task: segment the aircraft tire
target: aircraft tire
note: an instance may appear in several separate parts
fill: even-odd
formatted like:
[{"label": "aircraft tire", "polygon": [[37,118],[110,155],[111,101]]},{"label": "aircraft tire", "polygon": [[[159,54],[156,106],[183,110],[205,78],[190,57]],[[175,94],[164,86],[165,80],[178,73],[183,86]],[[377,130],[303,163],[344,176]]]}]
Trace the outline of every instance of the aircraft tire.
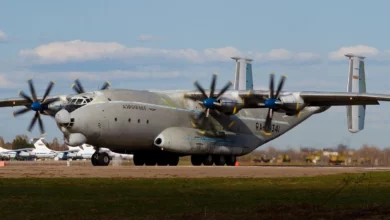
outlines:
[{"label": "aircraft tire", "polygon": [[108,166],[110,162],[111,159],[109,155],[105,152],[101,153],[100,153],[98,157],[99,157],[98,162],[100,166]]},{"label": "aircraft tire", "polygon": [[204,157],[203,161],[203,165],[206,166],[212,166],[213,164],[213,159],[212,155],[206,155],[208,156]]},{"label": "aircraft tire", "polygon": [[93,166],[99,166],[98,159],[98,153],[96,152],[92,155],[91,160],[91,162]]},{"label": "aircraft tire", "polygon": [[216,166],[224,166],[225,164],[225,157],[222,155],[215,155],[213,158],[213,160]]},{"label": "aircraft tire", "polygon": [[157,162],[157,157],[154,155],[149,155],[143,159],[145,159],[145,165],[148,166],[155,166]]},{"label": "aircraft tire", "polygon": [[225,157],[226,165],[230,166],[234,166],[236,162],[236,156],[230,155],[226,155]]},{"label": "aircraft tire", "polygon": [[143,166],[145,163],[145,158],[144,154],[140,153],[135,153],[133,156],[133,161],[135,166]]},{"label": "aircraft tire", "polygon": [[169,163],[169,157],[168,157],[165,155],[160,155],[157,160],[157,164],[160,166],[167,166]]},{"label": "aircraft tire", "polygon": [[202,162],[203,158],[199,155],[191,155],[191,162],[193,166],[198,166],[202,165]]},{"label": "aircraft tire", "polygon": [[179,158],[180,159],[178,156],[174,155],[173,155],[169,158],[169,162],[168,165],[171,166],[177,166],[179,162]]}]

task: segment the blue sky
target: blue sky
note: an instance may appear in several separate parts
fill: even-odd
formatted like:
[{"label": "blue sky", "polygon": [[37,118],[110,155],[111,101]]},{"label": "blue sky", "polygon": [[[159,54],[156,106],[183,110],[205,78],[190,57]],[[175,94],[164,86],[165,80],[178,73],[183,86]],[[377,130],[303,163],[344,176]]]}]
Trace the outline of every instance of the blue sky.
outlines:
[{"label": "blue sky", "polygon": [[[213,72],[219,72],[218,86],[222,86],[228,80],[232,80],[235,63],[229,57],[235,55],[253,56],[254,86],[260,88],[267,86],[270,72],[289,75],[284,90],[346,91],[348,60],[342,55],[349,52],[366,55],[367,92],[390,93],[389,76],[390,58],[389,31],[387,27],[389,2],[384,0],[369,3],[365,1],[233,1],[226,0],[202,1],[70,1],[8,1],[0,2],[0,98],[15,97],[20,89],[28,92],[26,80],[32,76],[41,96],[50,80],[54,80],[56,84],[52,94],[64,94],[73,93],[70,87],[75,77],[79,77],[88,90],[94,90],[106,80],[112,82],[112,88],[147,89],[193,89],[193,81],[198,80],[207,86]],[[388,147],[389,115],[390,103],[381,103],[381,106],[368,106],[365,130],[355,134],[348,133],[345,107],[334,107],[324,113],[314,116],[286,134],[268,144],[282,148],[303,146],[328,147],[342,142],[358,148],[363,144],[372,144],[382,147]],[[33,113],[13,119],[11,115],[16,108],[5,108],[0,110],[0,134],[9,142],[16,134],[24,134]],[[57,135],[61,140],[61,134],[51,118],[44,117],[48,141]],[[39,128],[35,127],[31,137],[39,135]]]}]

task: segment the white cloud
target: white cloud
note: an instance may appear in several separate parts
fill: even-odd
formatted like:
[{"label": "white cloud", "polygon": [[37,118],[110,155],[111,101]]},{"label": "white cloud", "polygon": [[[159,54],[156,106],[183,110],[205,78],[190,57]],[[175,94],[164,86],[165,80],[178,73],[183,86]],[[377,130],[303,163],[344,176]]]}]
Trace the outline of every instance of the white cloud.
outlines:
[{"label": "white cloud", "polygon": [[5,88],[14,88],[16,87],[20,85],[18,84],[13,82],[4,74],[0,74],[0,88],[4,89]]},{"label": "white cloud", "polygon": [[381,53],[377,48],[364,45],[355,45],[357,46],[343,47],[336,51],[329,53],[329,59],[332,60],[344,60],[346,59],[345,54],[350,53],[361,56],[374,57],[378,56]]},{"label": "white cloud", "polygon": [[113,70],[115,71],[97,72],[70,72],[58,73],[55,75],[61,75],[65,78],[73,79],[78,78],[82,79],[80,78],[91,80],[101,80],[102,76],[106,76],[110,79],[116,80],[117,79],[157,79],[176,78],[182,75],[177,71],[150,71],[146,72],[142,71],[131,71]]},{"label": "white cloud", "polygon": [[145,41],[143,42],[152,41],[161,40],[164,38],[160,37],[146,34],[143,34],[137,37],[137,41]]},{"label": "white cloud", "polygon": [[62,63],[72,61],[83,61],[101,59],[106,57],[110,57],[123,51],[125,47],[119,44],[114,42],[100,43],[93,43],[76,40],[75,41],[63,42],[58,42],[50,43],[45,45],[39,46],[33,50],[21,50],[19,55],[31,57],[35,57],[39,58],[40,62],[45,63]]},{"label": "white cloud", "polygon": [[1,29],[0,32],[0,42],[5,42],[8,40],[8,36],[4,33],[6,32],[3,32]]},{"label": "white cloud", "polygon": [[42,64],[65,63],[75,61],[85,61],[107,59],[111,59],[127,61],[131,61],[137,59],[147,60],[152,61],[171,60],[175,62],[182,61],[193,63],[220,62],[231,61],[231,56],[243,56],[253,58],[257,61],[311,61],[319,59],[319,55],[312,53],[302,52],[293,52],[283,49],[278,49],[272,50],[266,53],[256,52],[246,52],[240,51],[236,48],[229,46],[221,48],[209,48],[202,50],[188,49],[161,49],[142,47],[127,47],[115,42],[91,42],[76,40],[67,42],[55,42],[39,46],[31,50],[20,50],[20,56],[37,61]]}]

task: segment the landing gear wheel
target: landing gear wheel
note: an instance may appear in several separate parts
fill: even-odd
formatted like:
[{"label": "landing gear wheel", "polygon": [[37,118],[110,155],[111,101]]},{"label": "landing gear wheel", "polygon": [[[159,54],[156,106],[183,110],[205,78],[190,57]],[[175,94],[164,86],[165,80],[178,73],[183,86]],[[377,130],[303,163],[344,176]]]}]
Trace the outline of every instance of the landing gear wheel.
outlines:
[{"label": "landing gear wheel", "polygon": [[92,165],[95,166],[99,166],[98,162],[99,156],[97,152],[96,152],[92,155],[91,159]]},{"label": "landing gear wheel", "polygon": [[105,152],[101,153],[100,152],[98,158],[99,165],[104,166],[108,166],[110,162],[111,159],[109,155]]},{"label": "landing gear wheel", "polygon": [[157,157],[155,155],[151,154],[150,156],[146,157],[145,158],[145,165],[148,166],[155,166],[157,162]]},{"label": "landing gear wheel", "polygon": [[177,166],[179,162],[179,157],[175,155],[172,155],[169,160],[169,161],[168,165],[171,166]]},{"label": "landing gear wheel", "polygon": [[225,157],[222,155],[215,155],[213,158],[214,162],[216,166],[224,166],[225,164]]},{"label": "landing gear wheel", "polygon": [[203,161],[203,165],[206,166],[212,166],[213,164],[213,160],[212,155],[206,155],[208,156],[204,157]]},{"label": "landing gear wheel", "polygon": [[169,157],[166,155],[161,155],[158,157],[157,164],[160,166],[167,166],[169,162]]},{"label": "landing gear wheel", "polygon": [[231,166],[235,166],[236,160],[236,156],[225,156],[226,165]]},{"label": "landing gear wheel", "polygon": [[143,166],[145,163],[145,158],[143,154],[139,153],[135,153],[133,157],[133,161],[135,166]]},{"label": "landing gear wheel", "polygon": [[202,164],[202,160],[203,160],[202,156],[198,155],[191,155],[191,162],[193,166],[200,166]]}]

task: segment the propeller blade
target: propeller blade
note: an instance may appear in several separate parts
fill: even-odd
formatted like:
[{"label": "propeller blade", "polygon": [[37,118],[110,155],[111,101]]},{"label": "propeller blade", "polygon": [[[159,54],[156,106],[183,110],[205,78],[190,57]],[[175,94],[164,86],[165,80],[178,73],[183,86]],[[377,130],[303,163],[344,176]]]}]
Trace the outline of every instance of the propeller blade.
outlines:
[{"label": "propeller blade", "polygon": [[35,89],[31,78],[30,80],[29,78],[28,83],[30,88],[31,96],[32,94],[32,99],[34,102],[37,101],[37,98]]},{"label": "propeller blade", "polygon": [[264,131],[266,134],[270,134],[271,130],[271,125],[273,114],[273,109],[268,109],[267,117],[266,120],[264,128]]},{"label": "propeller blade", "polygon": [[33,100],[27,95],[22,91],[19,92],[19,96],[20,96],[29,101],[31,105],[32,102],[33,104]]},{"label": "propeller blade", "polygon": [[216,83],[216,79],[217,75],[215,74],[213,74],[213,75],[210,88],[210,96],[208,97],[213,98],[214,96],[215,87]]},{"label": "propeller blade", "polygon": [[270,91],[269,98],[274,98],[274,73],[271,73],[270,76],[270,84],[269,86],[270,88],[269,87]]},{"label": "propeller blade", "polygon": [[100,90],[104,90],[108,88],[110,86],[111,86],[110,82],[106,81],[103,85]]},{"label": "propeller blade", "polygon": [[31,132],[32,128],[35,124],[37,119],[38,119],[39,115],[39,114],[40,113],[36,112],[28,128],[28,132]]},{"label": "propeller blade", "polygon": [[47,97],[51,91],[53,87],[54,83],[55,82],[51,81],[48,86],[46,90],[42,99],[42,103],[45,103]]},{"label": "propeller blade", "polygon": [[210,111],[210,109],[208,107],[206,110],[206,118],[208,118]]},{"label": "propeller blade", "polygon": [[21,115],[30,111],[32,109],[26,108],[18,110],[13,113],[13,117],[15,117]]},{"label": "propeller blade", "polygon": [[228,82],[219,93],[216,98],[217,100],[232,86],[232,82]]},{"label": "propeller blade", "polygon": [[40,115],[38,112],[38,117],[39,127],[42,135],[43,134],[45,133],[45,132],[42,120],[41,119]]},{"label": "propeller blade", "polygon": [[48,105],[61,99],[57,97],[57,98],[50,99],[50,100],[45,102],[46,105]]},{"label": "propeller blade", "polygon": [[285,79],[287,78],[285,77],[287,76],[283,75],[280,80],[277,90],[275,97],[277,99],[278,99],[281,91],[283,87]]},{"label": "propeller blade", "polygon": [[75,85],[76,85],[79,91],[79,95],[81,93],[85,93],[85,91],[80,82],[77,78],[75,81]]},{"label": "propeller blade", "polygon": [[207,96],[205,91],[197,81],[195,81],[194,84],[197,89],[203,94],[204,98],[208,98],[208,96]]}]

